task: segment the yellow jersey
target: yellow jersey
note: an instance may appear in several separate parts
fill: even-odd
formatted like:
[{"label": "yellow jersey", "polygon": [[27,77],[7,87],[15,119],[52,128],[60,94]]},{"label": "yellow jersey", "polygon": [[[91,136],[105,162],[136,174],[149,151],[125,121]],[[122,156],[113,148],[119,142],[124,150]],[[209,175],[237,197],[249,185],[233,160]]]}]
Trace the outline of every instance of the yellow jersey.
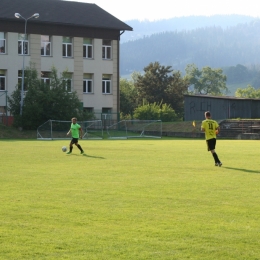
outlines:
[{"label": "yellow jersey", "polygon": [[217,122],[215,120],[209,119],[205,119],[207,120],[202,121],[201,129],[202,127],[205,131],[205,136],[206,140],[207,140],[211,139],[216,138],[216,130],[217,130],[219,126]]}]

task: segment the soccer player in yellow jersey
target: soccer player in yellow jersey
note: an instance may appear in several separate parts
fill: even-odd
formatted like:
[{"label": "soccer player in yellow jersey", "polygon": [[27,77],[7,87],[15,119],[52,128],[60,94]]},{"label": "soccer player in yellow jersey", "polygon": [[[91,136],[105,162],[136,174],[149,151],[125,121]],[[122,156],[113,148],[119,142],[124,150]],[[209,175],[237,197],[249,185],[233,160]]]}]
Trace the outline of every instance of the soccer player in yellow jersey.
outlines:
[{"label": "soccer player in yellow jersey", "polygon": [[72,139],[70,143],[70,148],[69,152],[66,153],[69,154],[71,153],[73,148],[73,144],[75,144],[81,152],[82,155],[84,152],[82,148],[78,143],[78,139],[80,138],[82,139],[83,132],[81,127],[78,123],[77,125],[77,117],[76,119],[75,117],[71,119],[72,123],[71,122],[71,127],[67,134],[68,136],[71,132]]},{"label": "soccer player in yellow jersey", "polygon": [[219,133],[220,129],[220,128],[217,122],[216,121],[211,119],[211,113],[208,111],[205,112],[205,118],[207,118],[203,121],[202,122],[201,129],[204,133],[205,131],[205,135],[208,151],[211,151],[213,157],[215,162],[215,166],[217,166],[221,167],[222,165],[222,164],[219,159],[217,153],[215,152],[216,140],[216,134]]}]

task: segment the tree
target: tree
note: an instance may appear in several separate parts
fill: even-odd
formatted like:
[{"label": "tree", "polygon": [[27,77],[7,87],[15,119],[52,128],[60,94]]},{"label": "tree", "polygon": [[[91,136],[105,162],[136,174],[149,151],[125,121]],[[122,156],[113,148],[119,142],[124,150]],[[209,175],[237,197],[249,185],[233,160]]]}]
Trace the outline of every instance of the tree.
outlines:
[{"label": "tree", "polygon": [[224,73],[225,71],[225,75],[227,75],[227,82],[230,84],[239,83],[247,81],[252,79],[253,75],[251,75],[253,71],[249,72],[251,71],[246,67],[240,64],[235,65],[237,66],[233,66],[225,68]]},{"label": "tree", "polygon": [[171,77],[170,83],[166,89],[165,92],[166,95],[164,99],[165,103],[170,104],[171,106],[174,110],[179,116],[179,117],[183,117],[184,115],[184,94],[188,94],[188,82],[186,79],[182,78],[181,73],[178,71],[173,72],[173,73]]},{"label": "tree", "polygon": [[134,110],[138,105],[138,96],[136,87],[134,86],[134,82],[132,78],[132,80],[122,79],[121,77],[120,82],[120,111],[123,115],[124,116],[128,115],[132,115]]},{"label": "tree", "polygon": [[222,96],[225,92],[225,95],[228,91],[228,87],[227,89],[226,84],[227,77],[223,74],[223,70],[221,69],[213,69],[209,67],[204,67],[200,70],[193,64],[188,64],[185,70],[186,72],[185,79],[188,80],[190,86],[193,86],[194,90],[194,93],[204,94],[204,95],[208,94],[216,96]]},{"label": "tree", "polygon": [[82,105],[77,96],[76,92],[71,92],[66,91],[66,84],[68,84],[67,72],[63,72],[60,78],[57,75],[57,70],[53,67],[50,74],[50,84],[46,84],[37,78],[37,71],[32,66],[25,69],[25,83],[28,87],[24,99],[23,114],[20,116],[20,103],[21,91],[18,85],[15,90],[8,99],[8,109],[14,117],[14,126],[18,126],[27,129],[35,129],[49,119],[58,120],[70,120],[73,116],[78,117],[79,120],[86,120],[92,116],[83,112]]},{"label": "tree", "polygon": [[235,93],[236,98],[237,97],[246,98],[260,98],[260,89],[256,89],[250,85],[249,84],[246,88],[242,89],[243,88],[238,88]]},{"label": "tree", "polygon": [[136,78],[135,85],[137,89],[138,93],[139,101],[139,105],[144,99],[149,103],[155,103],[162,104],[166,103],[171,106],[174,111],[181,117],[183,113],[184,101],[183,93],[187,93],[188,85],[186,81],[182,79],[180,72],[173,71],[170,66],[161,66],[158,61],[154,63],[150,63],[147,67],[144,68],[144,75],[139,74]]}]

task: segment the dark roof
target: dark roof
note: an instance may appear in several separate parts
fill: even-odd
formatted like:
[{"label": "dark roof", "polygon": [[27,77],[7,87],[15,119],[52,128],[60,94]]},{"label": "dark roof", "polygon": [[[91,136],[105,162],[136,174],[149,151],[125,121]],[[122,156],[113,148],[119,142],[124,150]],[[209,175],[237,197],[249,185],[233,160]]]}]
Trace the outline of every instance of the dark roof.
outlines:
[{"label": "dark roof", "polygon": [[133,29],[129,26],[104,10],[95,4],[85,3],[72,1],[54,0],[0,0],[0,20],[19,20],[13,15],[16,13],[20,13],[23,17],[27,19],[35,13],[39,13],[40,17],[37,19],[31,19],[29,23],[37,23],[71,25],[76,26],[89,27],[109,29],[120,30],[125,30],[132,31]]},{"label": "dark roof", "polygon": [[228,96],[215,96],[199,94],[194,95],[184,94],[185,97],[191,97],[206,98],[221,99],[236,100],[255,100],[260,101],[260,99],[258,98],[244,98],[240,97]]}]

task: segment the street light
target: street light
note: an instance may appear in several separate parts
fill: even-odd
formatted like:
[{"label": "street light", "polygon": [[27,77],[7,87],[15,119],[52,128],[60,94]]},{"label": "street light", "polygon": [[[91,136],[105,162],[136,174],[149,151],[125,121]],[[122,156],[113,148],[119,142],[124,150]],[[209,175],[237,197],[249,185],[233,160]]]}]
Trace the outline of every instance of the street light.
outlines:
[{"label": "street light", "polygon": [[[22,78],[21,95],[20,111],[20,115],[22,115],[23,104],[24,90],[24,62],[25,58],[24,49],[24,42],[22,46],[23,54],[23,61],[22,74]],[[27,19],[22,16],[21,14],[17,13],[15,13],[14,16],[19,19],[20,18],[24,19],[25,21],[25,34],[24,34],[26,37],[26,33],[27,21],[32,18],[37,18],[39,17],[39,13],[36,13],[31,16],[28,18]]]}]

